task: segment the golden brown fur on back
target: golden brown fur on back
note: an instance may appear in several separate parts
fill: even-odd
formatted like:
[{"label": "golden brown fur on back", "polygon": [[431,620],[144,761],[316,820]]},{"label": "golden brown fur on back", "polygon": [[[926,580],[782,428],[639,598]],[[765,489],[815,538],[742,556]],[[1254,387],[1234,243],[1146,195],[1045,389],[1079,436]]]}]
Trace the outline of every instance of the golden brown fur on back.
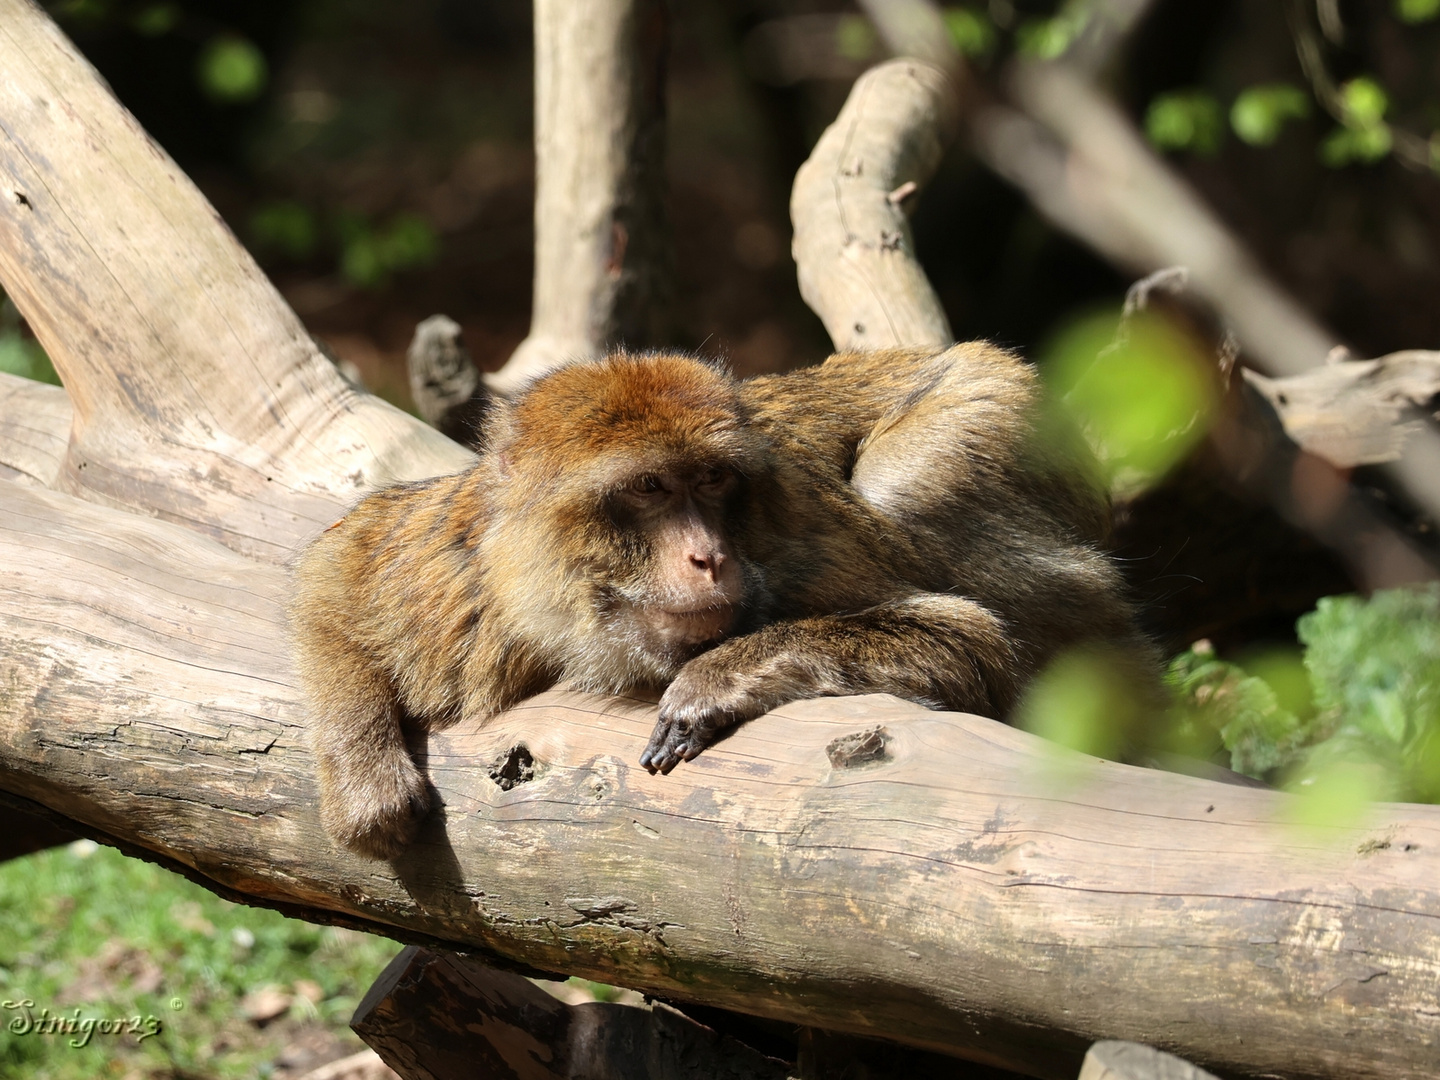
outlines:
[{"label": "golden brown fur on back", "polygon": [[1106,526],[1107,506],[1068,457],[1035,435],[1037,385],[1029,366],[1003,350],[975,342],[946,350],[837,355],[818,367],[742,382],[689,357],[620,355],[554,372],[492,417],[481,461],[464,473],[376,492],[312,544],[298,563],[293,618],[299,667],[309,691],[326,826],[341,844],[377,858],[401,851],[430,802],[424,780],[404,748],[403,722],[432,726],[491,714],[560,680],[602,692],[664,687],[659,724],[642,762],[664,772],[697,753],[723,728],[801,696],[887,691],[935,706],[1002,716],[1038,667],[1066,645],[1097,639],[1149,661],[1113,567],[1095,546]]}]

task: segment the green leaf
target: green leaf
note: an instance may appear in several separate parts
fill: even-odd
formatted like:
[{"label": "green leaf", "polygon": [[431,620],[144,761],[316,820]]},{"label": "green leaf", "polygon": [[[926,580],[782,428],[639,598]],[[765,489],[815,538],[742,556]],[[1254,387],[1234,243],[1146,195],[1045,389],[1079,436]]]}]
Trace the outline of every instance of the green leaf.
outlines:
[{"label": "green leaf", "polygon": [[978,58],[990,55],[996,43],[996,33],[993,25],[986,14],[967,8],[955,7],[944,9],[943,16],[951,38],[958,50],[967,57]]},{"label": "green leaf", "polygon": [[268,79],[268,69],[264,56],[252,42],[238,35],[226,34],[212,39],[201,52],[199,63],[199,80],[202,87],[212,98],[225,103],[241,103],[255,99],[263,90]]},{"label": "green leaf", "polygon": [[1230,114],[1231,127],[1246,144],[1258,146],[1273,144],[1287,120],[1305,118],[1310,112],[1310,100],[1303,90],[1289,84],[1276,83],[1254,86],[1242,91],[1233,104]]},{"label": "green leaf", "polygon": [[1374,126],[1381,121],[1388,106],[1388,97],[1382,87],[1372,79],[1365,77],[1357,77],[1346,82],[1340,88],[1341,101],[1345,110],[1347,123],[1360,127]]},{"label": "green leaf", "polygon": [[1372,163],[1382,159],[1390,152],[1392,145],[1392,136],[1388,126],[1381,124],[1366,128],[1341,127],[1331,132],[1321,144],[1320,153],[1323,162],[1334,169],[1353,162]]},{"label": "green leaf", "polygon": [[1138,700],[1119,669],[1106,654],[1088,649],[1074,649],[1059,656],[1027,687],[1016,709],[1016,726],[1063,746],[1100,757],[1117,757],[1139,717]]},{"label": "green leaf", "polygon": [[319,230],[314,216],[304,205],[291,201],[280,201],[263,205],[252,214],[249,224],[251,235],[259,247],[274,249],[293,260],[304,260],[313,254],[317,245]]},{"label": "green leaf", "polygon": [[382,257],[388,270],[397,271],[430,264],[438,253],[438,239],[434,230],[427,221],[415,214],[401,214],[396,217],[381,238]]},{"label": "green leaf", "polygon": [[1144,314],[1132,318],[1121,333],[1115,315],[1097,315],[1071,325],[1043,351],[1043,370],[1052,400],[1084,434],[1099,460],[1107,487],[1132,491],[1152,484],[1179,462],[1206,430],[1215,395],[1210,366],[1186,336],[1161,317]]},{"label": "green leaf", "polygon": [[1397,15],[1404,22],[1413,24],[1428,21],[1440,14],[1440,0],[1396,0],[1394,7]]},{"label": "green leaf", "polygon": [[1305,662],[1314,688],[1316,705],[1333,730],[1332,742],[1361,750],[1366,760],[1385,767],[1400,798],[1432,798],[1440,794],[1440,583],[1421,588],[1378,591],[1368,600],[1353,596],[1326,597],[1296,623],[1297,635],[1306,647]]},{"label": "green leaf", "polygon": [[835,47],[838,55],[843,58],[856,61],[867,61],[875,52],[877,41],[875,32],[868,20],[861,15],[845,15],[840,18],[836,26]]},{"label": "green leaf", "polygon": [[[1179,727],[1215,732],[1230,755],[1232,770],[1260,779],[1295,760],[1303,748],[1307,728],[1294,709],[1285,707],[1295,699],[1292,674],[1279,675],[1282,693],[1268,679],[1247,673],[1241,666],[1218,659],[1206,642],[1172,659],[1166,678],[1176,697]],[[1269,663],[1273,678],[1285,664],[1277,659]],[[1298,667],[1298,659],[1291,658],[1288,667]],[[1304,680],[1303,668],[1297,674]],[[1307,688],[1301,697],[1309,697]]]},{"label": "green leaf", "polygon": [[1146,113],[1145,124],[1146,135],[1154,145],[1163,150],[1189,150],[1201,154],[1212,154],[1218,149],[1222,140],[1224,127],[1221,106],[1213,96],[1202,90],[1188,90],[1159,95],[1151,101]]},{"label": "green leaf", "polygon": [[152,37],[164,35],[173,29],[180,22],[181,12],[177,4],[171,3],[156,3],[143,8],[132,18],[132,26],[140,35]]},{"label": "green leaf", "polygon": [[1037,59],[1054,59],[1065,53],[1082,26],[1063,16],[1047,19],[1031,19],[1023,23],[1017,28],[1015,38],[1018,51],[1027,56]]}]

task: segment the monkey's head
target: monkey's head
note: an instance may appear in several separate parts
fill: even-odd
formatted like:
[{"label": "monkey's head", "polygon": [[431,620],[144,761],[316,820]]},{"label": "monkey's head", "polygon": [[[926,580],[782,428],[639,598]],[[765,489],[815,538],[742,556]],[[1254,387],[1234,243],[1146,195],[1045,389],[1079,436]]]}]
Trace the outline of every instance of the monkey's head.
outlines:
[{"label": "monkey's head", "polygon": [[495,487],[495,517],[486,533],[483,554],[492,583],[505,583],[500,601],[505,624],[561,662],[565,680],[591,689],[614,690],[669,682],[685,661],[737,630],[762,589],[759,571],[737,546],[746,484],[767,467],[768,448],[749,425],[734,379],[701,361],[679,356],[620,354],[563,368],[540,379],[497,417],[487,454]]}]

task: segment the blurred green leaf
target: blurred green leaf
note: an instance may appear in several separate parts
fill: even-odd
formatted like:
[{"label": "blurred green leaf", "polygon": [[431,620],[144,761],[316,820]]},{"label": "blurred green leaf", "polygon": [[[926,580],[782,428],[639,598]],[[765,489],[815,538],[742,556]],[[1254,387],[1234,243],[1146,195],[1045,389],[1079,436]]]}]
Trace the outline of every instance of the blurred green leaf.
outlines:
[{"label": "blurred green leaf", "polygon": [[943,16],[951,38],[958,50],[967,57],[978,58],[990,55],[996,44],[995,28],[986,14],[969,8],[953,7],[944,9]]},{"label": "blurred green leaf", "polygon": [[314,253],[318,243],[319,231],[315,217],[304,205],[291,201],[280,201],[262,205],[252,215],[249,223],[251,236],[259,247],[273,249],[294,260],[304,260]]},{"label": "blurred green leaf", "polygon": [[23,331],[21,318],[12,301],[0,292],[0,371],[13,375],[59,386],[60,380],[48,356],[38,342]]},{"label": "blurred green leaf", "polygon": [[[1372,802],[1390,797],[1382,768],[1340,752],[1312,754],[1312,763],[1289,781],[1284,788],[1300,797],[1289,807],[1289,817],[1293,823],[1314,828],[1352,827],[1361,824],[1367,807]],[[1328,743],[1321,746],[1334,752],[1338,747]]]},{"label": "blurred green leaf", "polygon": [[1316,707],[1332,724],[1337,744],[1362,748],[1368,761],[1381,765],[1392,775],[1402,798],[1440,799],[1440,764],[1435,760],[1440,751],[1440,584],[1422,589],[1379,590],[1367,600],[1354,596],[1327,597],[1297,622],[1297,635],[1306,647],[1305,662],[1314,689]]},{"label": "blurred green leaf", "polygon": [[876,51],[877,39],[874,31],[867,19],[859,15],[846,15],[841,17],[836,25],[836,36],[835,45],[838,55],[846,59],[857,61],[864,61],[870,59]]},{"label": "blurred green leaf", "polygon": [[55,15],[61,19],[84,24],[95,24],[104,20],[109,13],[110,6],[107,0],[63,0],[53,8]]},{"label": "blurred green leaf", "polygon": [[1277,138],[1286,120],[1302,119],[1309,115],[1310,100],[1306,92],[1284,82],[1254,86],[1242,91],[1233,104],[1230,114],[1231,127],[1246,144],[1258,146],[1272,144]]},{"label": "blurred green leaf", "polygon": [[430,264],[438,253],[438,239],[434,230],[426,220],[414,214],[401,214],[396,217],[381,238],[384,259],[388,269],[397,271]]},{"label": "blurred green leaf", "polygon": [[1396,0],[1394,6],[1397,16],[1403,21],[1409,23],[1418,23],[1430,20],[1440,14],[1440,0]]},{"label": "blurred green leaf", "polygon": [[437,235],[427,221],[415,214],[399,214],[383,229],[374,228],[362,218],[354,214],[341,216],[337,223],[337,231],[342,239],[341,272],[352,283],[362,287],[375,288],[385,284],[392,273],[426,265],[435,259],[439,247]]},{"label": "blurred green leaf", "polygon": [[1358,126],[1367,126],[1379,123],[1388,107],[1388,97],[1382,87],[1372,79],[1365,77],[1358,77],[1345,82],[1340,88],[1341,99],[1347,115],[1347,121]]},{"label": "blurred green leaf", "polygon": [[[1272,677],[1279,674],[1283,693],[1268,679],[1248,673],[1239,665],[1218,659],[1207,641],[1172,659],[1166,678],[1177,698],[1178,726],[1216,734],[1230,756],[1231,769],[1259,779],[1298,758],[1309,731],[1290,702],[1309,698],[1308,683],[1298,695],[1294,691],[1296,677],[1303,683],[1306,675],[1296,656],[1272,666]],[[1175,747],[1194,756],[1206,756],[1203,745]]]},{"label": "blurred green leaf", "polygon": [[1211,154],[1218,150],[1223,137],[1224,123],[1220,103],[1210,94],[1202,90],[1185,90],[1156,96],[1147,108],[1145,126],[1147,137],[1158,148],[1165,150],[1188,150],[1201,154]]},{"label": "blurred green leaf", "polygon": [[1016,726],[1068,748],[1099,757],[1116,758],[1125,746],[1139,716],[1139,703],[1119,668],[1105,653],[1081,648],[1061,654],[1027,687],[1016,710]]},{"label": "blurred green leaf", "polygon": [[1143,313],[1127,321],[1122,331],[1116,316],[1103,314],[1084,319],[1065,330],[1043,351],[1043,369],[1053,402],[1079,427],[1098,457],[1107,487],[1132,491],[1152,484],[1176,464],[1205,433],[1215,394],[1209,366],[1187,338],[1163,318]]},{"label": "blurred green leaf", "polygon": [[1017,50],[1024,55],[1038,59],[1053,59],[1062,55],[1068,48],[1081,27],[1072,20],[1061,16],[1049,19],[1031,19],[1021,24],[1016,31],[1015,37]]},{"label": "blurred green leaf", "polygon": [[262,52],[249,39],[233,34],[225,34],[211,39],[201,52],[199,63],[199,80],[202,87],[213,99],[228,103],[240,103],[252,100],[261,94],[268,79],[268,68]]},{"label": "blurred green leaf", "polygon": [[1371,163],[1383,159],[1392,149],[1392,136],[1388,126],[1382,124],[1364,128],[1341,127],[1330,133],[1323,142],[1320,149],[1322,161],[1330,167],[1340,167],[1353,162]]},{"label": "blurred green leaf", "polygon": [[178,25],[181,15],[179,5],[172,3],[156,3],[143,8],[132,18],[132,25],[137,32],[144,36],[160,36],[169,32]]}]

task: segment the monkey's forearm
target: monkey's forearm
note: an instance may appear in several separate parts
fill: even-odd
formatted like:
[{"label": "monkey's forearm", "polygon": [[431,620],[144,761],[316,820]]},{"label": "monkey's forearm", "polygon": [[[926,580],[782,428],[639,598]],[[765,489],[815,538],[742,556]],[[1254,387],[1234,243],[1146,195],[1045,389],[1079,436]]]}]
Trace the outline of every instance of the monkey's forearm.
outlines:
[{"label": "monkey's forearm", "polygon": [[945,594],[921,594],[856,613],[814,617],[773,624],[724,644],[688,663],[660,700],[660,720],[640,763],[663,772],[698,754],[722,730],[796,699],[869,693],[889,693],[933,707],[999,715],[1009,708],[1017,690],[1018,662],[1001,620],[975,601]]}]

